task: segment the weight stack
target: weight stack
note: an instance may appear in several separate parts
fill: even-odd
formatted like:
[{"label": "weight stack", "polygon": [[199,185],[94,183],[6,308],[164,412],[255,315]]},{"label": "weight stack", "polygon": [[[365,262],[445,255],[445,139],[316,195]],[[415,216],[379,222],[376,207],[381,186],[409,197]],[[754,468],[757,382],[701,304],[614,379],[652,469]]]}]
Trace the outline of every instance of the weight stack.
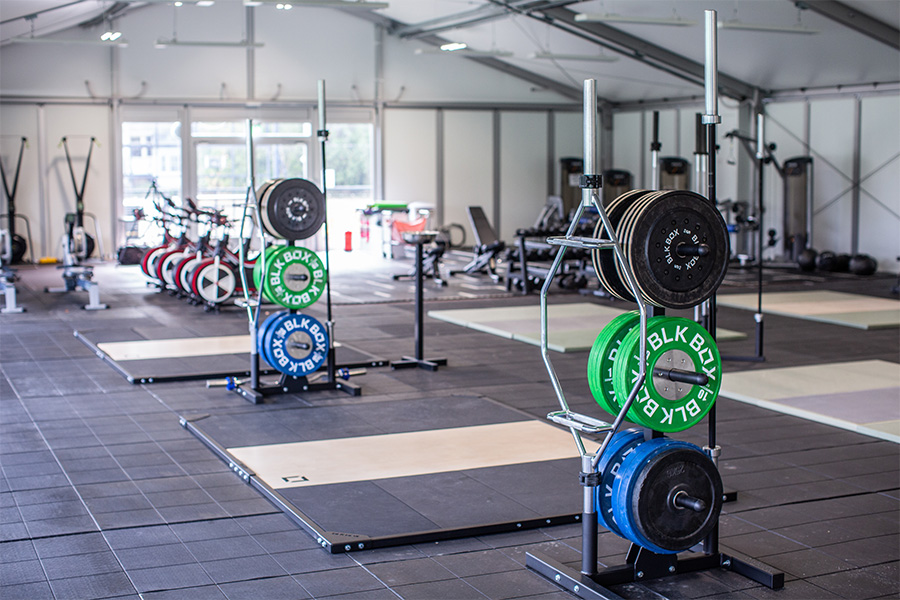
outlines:
[{"label": "weight stack", "polygon": [[691,166],[689,161],[683,158],[677,157],[661,157],[659,160],[660,176],[660,190],[690,190],[690,178]]},{"label": "weight stack", "polygon": [[603,182],[602,193],[603,205],[606,208],[613,199],[632,189],[632,175],[629,171],[618,169],[609,169],[602,172]]},{"label": "weight stack", "polygon": [[812,202],[812,158],[808,156],[801,156],[786,160],[783,167],[784,175],[784,208],[783,223],[784,255],[792,262],[797,262],[801,253],[810,245],[810,235],[811,227],[808,219]]}]

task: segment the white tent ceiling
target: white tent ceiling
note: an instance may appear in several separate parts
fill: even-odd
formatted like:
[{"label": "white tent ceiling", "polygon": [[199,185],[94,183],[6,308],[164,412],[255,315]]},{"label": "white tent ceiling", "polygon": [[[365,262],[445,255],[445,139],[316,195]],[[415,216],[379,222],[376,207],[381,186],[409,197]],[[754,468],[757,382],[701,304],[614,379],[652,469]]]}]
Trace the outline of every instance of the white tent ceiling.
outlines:
[{"label": "white tent ceiling", "polygon": [[[820,32],[813,35],[720,29],[718,36],[720,73],[726,81],[731,78],[742,92],[756,88],[768,91],[898,82],[900,78],[900,53],[897,40],[891,45],[825,16],[818,10],[800,10],[793,0],[601,0],[558,2],[527,0],[388,0],[389,7],[373,11],[338,9],[387,24],[389,33],[409,42],[410,52],[444,41],[459,41],[478,51],[499,50],[513,53],[510,57],[488,58],[486,62],[532,79],[539,86],[566,89],[576,95],[584,77],[598,78],[600,95],[611,102],[630,102],[689,97],[703,94],[697,69],[704,55],[704,9],[716,9],[720,22],[735,19],[747,23],[781,26],[802,25]],[[21,35],[47,35],[95,19],[107,12],[118,15],[141,7],[149,2],[100,0],[4,0],[0,5],[0,42]],[[824,0],[826,4],[879,20],[890,38],[900,27],[900,0]],[[696,22],[691,26],[614,23],[598,25],[571,22],[575,13],[602,13],[633,17],[678,17]],[[536,52],[616,57],[615,62],[530,58]],[[273,6],[263,5],[255,10],[274,10]],[[466,60],[452,55],[445,60]],[[808,5],[822,0],[805,0]]]}]

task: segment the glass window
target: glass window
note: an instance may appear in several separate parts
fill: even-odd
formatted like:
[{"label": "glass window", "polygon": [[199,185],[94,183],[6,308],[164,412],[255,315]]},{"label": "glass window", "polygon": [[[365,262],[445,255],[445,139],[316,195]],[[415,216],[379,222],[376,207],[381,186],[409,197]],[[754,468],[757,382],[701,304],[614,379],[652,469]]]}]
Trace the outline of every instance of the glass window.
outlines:
[{"label": "glass window", "polygon": [[160,192],[178,202],[182,194],[182,154],[179,122],[123,122],[122,129],[123,212],[122,216],[125,227],[125,236],[128,243],[143,244],[155,243],[160,234],[148,221],[136,222],[132,221],[135,209],[142,209],[147,216],[153,216],[156,212],[153,206],[153,194],[147,195],[154,180]]}]

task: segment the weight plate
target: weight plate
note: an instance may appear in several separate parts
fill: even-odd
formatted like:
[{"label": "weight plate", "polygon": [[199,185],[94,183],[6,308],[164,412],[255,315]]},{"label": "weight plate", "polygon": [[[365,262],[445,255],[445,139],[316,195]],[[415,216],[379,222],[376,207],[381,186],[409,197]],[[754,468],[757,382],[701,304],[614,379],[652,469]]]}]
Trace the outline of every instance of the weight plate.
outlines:
[{"label": "weight plate", "polygon": [[[266,264],[280,248],[270,246],[263,249],[263,250],[255,261],[252,272],[252,278],[255,289],[259,290],[260,288],[264,268]],[[262,289],[262,300],[269,302],[273,302],[265,292],[264,286]]]},{"label": "weight plate", "polygon": [[[642,210],[649,205],[664,192],[655,191],[643,196],[629,206],[622,218],[617,229],[622,247],[628,267],[634,273],[632,264],[633,258],[631,252],[631,234],[635,224]],[[621,263],[617,262],[616,267],[617,274],[623,281],[627,280]],[[635,274],[635,281],[639,289],[646,300],[646,295],[642,291],[640,279]],[[630,295],[629,300],[635,300]]]},{"label": "weight plate", "polygon": [[632,453],[625,457],[614,481],[612,503],[615,520],[625,538],[658,554],[671,554],[690,549],[704,539],[716,525],[722,507],[722,482],[716,467],[700,448],[686,442],[664,438],[656,438],[639,445]]},{"label": "weight plate", "polygon": [[628,429],[615,434],[600,459],[597,471],[600,475],[600,484],[595,490],[595,505],[600,524],[620,536],[621,532],[615,521],[612,502],[614,482],[624,460],[629,455],[644,441],[644,434],[638,429]]},{"label": "weight plate", "polygon": [[266,350],[267,360],[273,368],[287,375],[300,377],[312,374],[326,361],[329,345],[328,332],[321,323],[312,317],[298,313],[286,313],[272,324],[266,334]]},{"label": "weight plate", "polygon": [[[668,308],[679,309],[694,307],[707,299],[716,291],[724,278],[730,253],[727,226],[719,211],[704,196],[688,191],[666,192],[643,208],[636,217],[628,238],[628,252],[632,269],[641,288],[651,303]],[[706,254],[695,255],[698,249]]]},{"label": "weight plate", "polygon": [[285,311],[271,313],[260,325],[257,332],[257,345],[259,355],[269,364],[269,360],[266,355],[266,351],[267,347],[265,343],[266,336],[272,325],[281,317],[288,313]]},{"label": "weight plate", "polygon": [[260,212],[264,228],[273,236],[290,240],[299,240],[306,239],[314,235],[325,221],[326,211],[325,197],[316,185],[305,179],[294,178],[279,180],[267,188],[260,200]]},{"label": "weight plate", "polygon": [[[617,262],[615,251],[611,249],[598,250],[594,249],[591,253],[594,269],[604,289],[614,296],[624,300],[634,300],[628,285],[619,276],[616,267]],[[618,232],[617,226],[627,208],[645,194],[652,193],[648,190],[633,190],[623,194],[612,200],[606,209],[608,219],[612,228]],[[606,233],[602,220],[598,220],[593,234],[594,238],[611,238]]]},{"label": "weight plate", "polygon": [[630,330],[639,325],[640,319],[639,312],[631,311],[617,316],[606,325],[596,339],[589,354],[587,375],[589,387],[593,396],[602,409],[611,414],[617,415],[621,406],[617,402],[613,382],[613,372],[614,360],[622,341]]},{"label": "weight plate", "polygon": [[[715,341],[707,331],[692,320],[675,317],[654,317],[647,322],[647,371],[644,382],[628,412],[628,420],[664,433],[682,431],[700,422],[713,405],[721,386],[721,360]],[[635,327],[623,338],[613,366],[613,384],[617,398],[624,403],[638,377],[639,365],[640,329]],[[708,375],[707,385],[678,383],[652,375],[655,369],[675,369]]]},{"label": "weight plate", "polygon": [[316,302],[323,293],[326,281],[326,272],[323,264],[316,253],[306,248],[288,246],[282,248],[269,259],[264,289],[268,297],[276,303],[291,309],[298,309],[306,307]]},{"label": "weight plate", "polygon": [[236,288],[236,276],[234,271],[228,263],[221,261],[216,264],[215,259],[206,259],[197,266],[192,277],[191,288],[201,299],[210,304],[219,304],[227,300],[233,295]]}]

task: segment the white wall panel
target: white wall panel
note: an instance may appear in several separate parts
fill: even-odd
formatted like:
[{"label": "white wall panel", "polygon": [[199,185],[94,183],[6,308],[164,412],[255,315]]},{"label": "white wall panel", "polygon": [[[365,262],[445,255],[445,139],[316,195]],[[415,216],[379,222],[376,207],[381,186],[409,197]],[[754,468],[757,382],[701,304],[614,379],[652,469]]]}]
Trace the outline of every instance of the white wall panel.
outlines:
[{"label": "white wall panel", "polygon": [[401,203],[420,202],[436,205],[437,197],[437,161],[436,110],[405,110],[393,109],[385,111],[384,158],[385,180],[385,196],[384,201]]},{"label": "white wall panel", "polygon": [[[553,116],[554,120],[554,145],[555,155],[553,159],[553,174],[552,189],[554,194],[560,194],[561,186],[561,176],[560,159],[571,157],[583,158],[583,116],[581,112],[555,112]],[[603,157],[598,156],[602,162]]]},{"label": "white wall panel", "polygon": [[493,183],[494,179],[493,158],[493,113],[486,111],[444,111],[444,223],[459,223],[467,230],[467,244],[474,244],[474,237],[465,208],[477,205],[482,207],[489,221],[493,224]]},{"label": "white wall panel", "polygon": [[500,225],[493,224],[501,239],[508,241],[514,240],[516,229],[531,226],[547,200],[547,113],[508,112],[501,115],[501,182]]},{"label": "white wall panel", "polygon": [[[110,224],[113,218],[110,190],[111,173],[110,168],[111,163],[109,139],[109,107],[91,107],[47,106],[46,111],[46,123],[48,158],[46,176],[46,227],[47,231],[46,254],[63,258],[59,241],[64,231],[64,214],[76,211],[76,197],[66,160],[64,148],[59,145],[63,136],[68,137],[68,145],[76,181],[80,189],[84,176],[90,136],[95,136],[100,145],[94,147],[83,195],[85,211],[96,216],[105,249],[108,254],[112,252],[113,239]],[[94,236],[93,221],[86,220],[85,226],[88,233]]]},{"label": "white wall panel", "polygon": [[900,179],[900,106],[900,99],[892,96],[862,99],[861,138],[861,153],[860,157],[861,175],[859,251],[873,256],[878,261],[879,271],[898,272],[900,249]]},{"label": "white wall panel", "polygon": [[[40,228],[42,217],[42,200],[40,194],[37,125],[37,110],[35,106],[14,105],[4,106],[0,113],[0,131],[4,132],[0,140],[0,156],[6,173],[8,185],[12,188],[17,163],[21,137],[27,138],[27,145],[23,152],[20,172],[15,197],[15,208],[17,214],[25,216],[30,223],[35,247],[28,247],[33,254],[26,253],[26,259],[33,255],[35,259],[42,257]],[[26,237],[26,225],[21,219],[16,219],[16,234]],[[4,191],[0,213],[8,214],[8,205]],[[0,227],[6,227],[7,222],[4,218],[0,223]]]},{"label": "white wall panel", "polygon": [[643,141],[641,137],[641,125],[642,113],[637,112],[615,113],[613,119],[613,153],[612,168],[627,170],[633,174],[633,187],[638,188],[643,186],[641,174],[643,145]]},{"label": "white wall panel", "polygon": [[851,248],[851,207],[850,180],[853,170],[853,133],[855,102],[851,99],[817,101],[811,104],[810,146],[814,161],[814,222],[812,247],[820,251],[849,252]]}]

